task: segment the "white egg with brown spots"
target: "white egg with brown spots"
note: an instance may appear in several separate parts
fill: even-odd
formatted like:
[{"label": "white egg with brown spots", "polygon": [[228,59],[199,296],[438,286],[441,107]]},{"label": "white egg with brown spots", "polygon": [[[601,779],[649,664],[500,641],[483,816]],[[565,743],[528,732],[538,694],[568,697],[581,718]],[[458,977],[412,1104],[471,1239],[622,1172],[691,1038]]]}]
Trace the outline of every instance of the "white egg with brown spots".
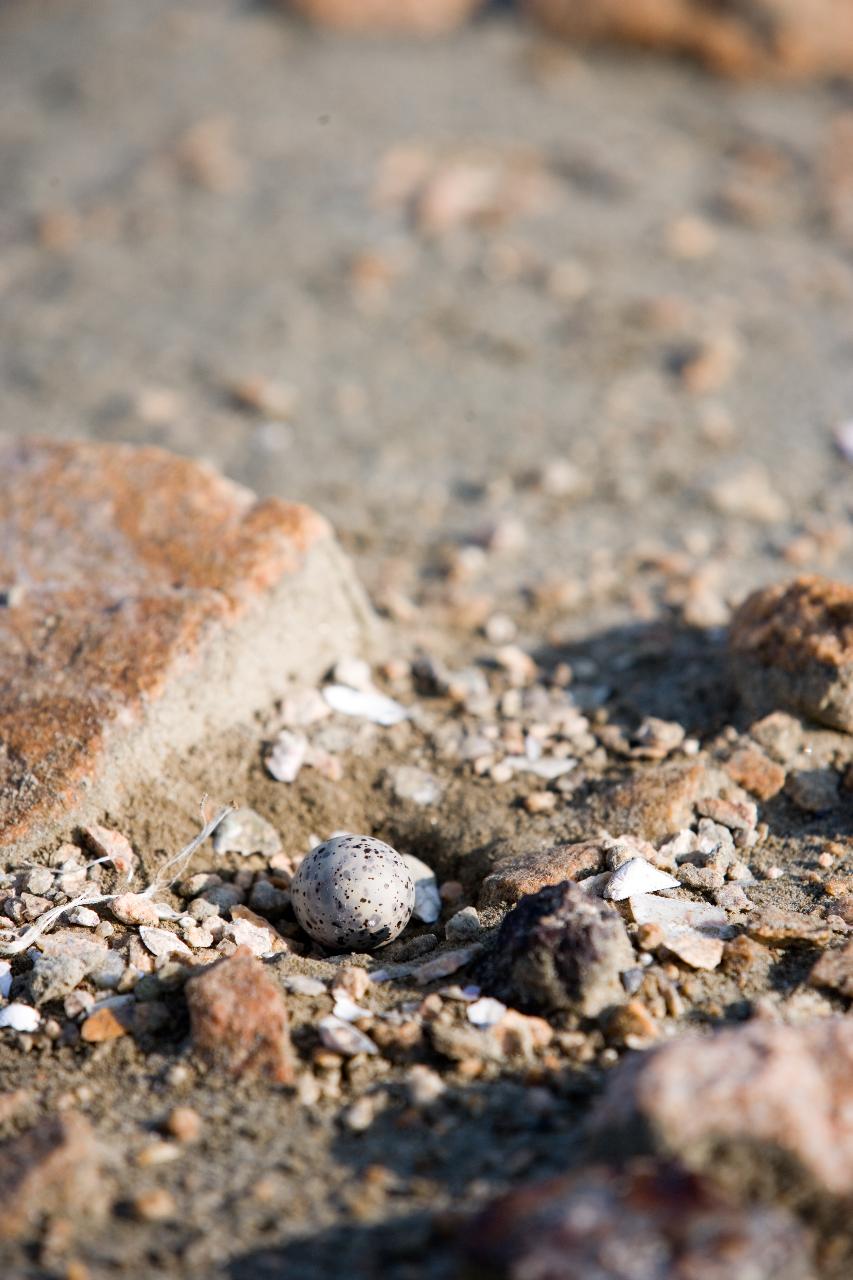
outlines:
[{"label": "white egg with brown spots", "polygon": [[405,861],[390,845],[367,835],[337,836],[316,847],[301,863],[291,884],[292,906],[299,924],[311,938],[329,948],[352,950],[371,950],[391,941],[402,932],[412,915],[415,901],[415,885]]}]

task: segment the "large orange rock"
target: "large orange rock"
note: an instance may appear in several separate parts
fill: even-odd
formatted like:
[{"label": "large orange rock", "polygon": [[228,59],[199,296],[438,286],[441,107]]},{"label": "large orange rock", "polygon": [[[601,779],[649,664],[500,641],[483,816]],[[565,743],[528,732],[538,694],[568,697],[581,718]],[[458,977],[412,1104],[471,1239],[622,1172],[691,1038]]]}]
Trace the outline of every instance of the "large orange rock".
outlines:
[{"label": "large orange rock", "polygon": [[337,658],[362,650],[371,632],[371,612],[327,522],[308,508],[256,497],[206,466],[153,448],[79,443],[12,440],[0,444],[0,850],[17,856],[120,804],[126,789],[152,777],[167,777],[169,765],[201,739],[243,721],[281,694],[289,677],[315,678]]},{"label": "large orange rock", "polygon": [[719,73],[734,76],[772,76],[791,77],[841,74],[853,70],[853,4],[848,0],[733,0],[722,5],[718,0],[523,0],[523,5],[549,29],[572,40],[621,42],[693,56]]}]

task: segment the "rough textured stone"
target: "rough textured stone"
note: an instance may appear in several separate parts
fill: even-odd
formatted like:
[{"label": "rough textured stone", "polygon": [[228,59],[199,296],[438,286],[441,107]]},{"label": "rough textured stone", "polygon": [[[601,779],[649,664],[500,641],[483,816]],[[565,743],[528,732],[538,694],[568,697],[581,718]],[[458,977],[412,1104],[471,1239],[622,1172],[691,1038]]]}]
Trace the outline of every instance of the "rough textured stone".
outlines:
[{"label": "rough textured stone", "polygon": [[830,941],[832,934],[831,926],[817,914],[808,914],[771,907],[765,907],[749,920],[746,933],[755,941],[769,946],[780,947],[799,945],[824,946]]},{"label": "rough textured stone", "polygon": [[757,746],[745,746],[736,750],[724,765],[725,772],[737,783],[760,800],[769,800],[781,790],[785,782],[785,771],[779,764],[772,760]]},{"label": "rough textured stone", "polygon": [[7,856],[16,856],[106,808],[118,807],[124,786],[169,774],[164,749],[179,755],[200,739],[241,721],[282,691],[289,674],[314,679],[338,657],[361,650],[371,629],[369,609],[325,521],[309,509],[272,500],[260,501],[204,465],[150,447],[10,440],[0,444],[0,586],[4,593],[0,614],[0,843]]},{"label": "rough textured stone", "polygon": [[677,1169],[649,1161],[634,1161],[625,1169],[594,1167],[516,1190],[495,1200],[465,1229],[461,1248],[475,1275],[500,1280],[587,1280],[593,1277],[610,1280],[755,1280],[812,1280],[814,1273],[805,1232],[785,1210],[729,1205],[709,1182]]},{"label": "rough textured stone", "polygon": [[71,1113],[66,1113],[46,1120],[5,1146],[0,1154],[0,1241],[21,1239],[37,1229],[43,1220],[59,1215],[74,1224],[103,1212],[109,1207],[102,1180],[104,1153],[89,1122],[84,1117]]},{"label": "rough textured stone", "polygon": [[826,951],[812,968],[809,980],[812,986],[829,988],[849,999],[853,1000],[853,940],[840,947]]},{"label": "rough textured stone", "polygon": [[197,1053],[212,1065],[234,1076],[258,1076],[279,1084],[290,1083],[293,1079],[287,1009],[282,991],[261,963],[244,947],[240,947],[233,955],[188,981],[185,988],[190,1015],[192,1043]]},{"label": "rough textured stone", "polygon": [[426,35],[438,34],[456,27],[481,4],[483,0],[285,0],[289,6],[313,21],[332,27],[352,31],[398,31]]},{"label": "rough textured stone", "polygon": [[590,1123],[595,1147],[624,1153],[649,1152],[677,1158],[687,1165],[738,1188],[772,1195],[782,1188],[809,1196],[817,1192],[848,1198],[853,1192],[853,1020],[828,1018],[792,1026],[759,1021],[709,1036],[688,1035],[622,1065],[612,1075]]},{"label": "rough textured stone", "polygon": [[569,881],[555,886],[547,886],[535,894],[525,896],[503,921],[495,947],[483,964],[482,982],[484,989],[522,1010],[535,1013],[565,1009],[584,1016],[595,1017],[608,1008],[628,1000],[619,975],[635,964],[634,952],[621,918],[614,908],[594,898]]},{"label": "rough textured stone", "polygon": [[702,762],[697,761],[687,764],[670,764],[645,771],[616,786],[604,797],[605,821],[608,828],[614,835],[631,834],[656,842],[692,824],[696,803],[706,786],[706,771]]},{"label": "rough textured stone", "polygon": [[801,713],[823,724],[849,732],[853,729],[853,586],[813,576],[803,576],[787,584],[778,584],[753,593],[741,606],[733,620],[730,635],[735,674],[744,701],[757,714],[778,709]]},{"label": "rough textured stone", "polygon": [[525,6],[551,30],[575,40],[620,42],[690,55],[723,75],[793,77],[842,74],[853,67],[853,10],[847,0],[732,0],[724,5],[717,0],[524,0]]},{"label": "rough textured stone", "polygon": [[602,871],[604,864],[604,855],[601,843],[589,841],[580,843],[556,845],[546,849],[528,852],[501,862],[483,882],[479,900],[482,907],[504,903],[514,905],[523,895],[535,893],[545,886],[558,884],[590,873]]}]

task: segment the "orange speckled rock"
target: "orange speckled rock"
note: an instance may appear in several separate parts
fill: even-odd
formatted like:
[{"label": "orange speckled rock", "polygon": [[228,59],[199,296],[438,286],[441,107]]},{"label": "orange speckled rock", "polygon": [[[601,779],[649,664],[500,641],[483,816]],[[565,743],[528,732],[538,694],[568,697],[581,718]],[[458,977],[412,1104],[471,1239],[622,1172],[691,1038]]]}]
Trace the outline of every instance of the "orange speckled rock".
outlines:
[{"label": "orange speckled rock", "polygon": [[157,776],[169,754],[187,749],[206,734],[245,720],[281,692],[289,676],[315,678],[337,657],[362,650],[371,632],[371,614],[326,521],[309,509],[272,500],[263,501],[204,465],[151,448],[84,443],[8,440],[0,444],[0,850],[19,855],[116,803],[129,783]]},{"label": "orange speckled rock", "polygon": [[329,27],[352,31],[379,32],[407,32],[423,35],[436,35],[455,28],[480,6],[483,0],[286,0],[289,6],[313,21]]},{"label": "orange speckled rock", "polygon": [[730,641],[736,678],[743,698],[750,707],[760,712],[778,710],[793,711],[835,728],[853,732],[853,586],[813,576],[802,576],[786,584],[778,584],[751,594],[736,613],[731,626]]},{"label": "orange speckled rock", "polygon": [[732,0],[724,5],[717,0],[524,0],[524,6],[551,31],[573,40],[619,42],[690,55],[722,75],[792,78],[843,74],[853,68],[853,6],[849,0]]}]

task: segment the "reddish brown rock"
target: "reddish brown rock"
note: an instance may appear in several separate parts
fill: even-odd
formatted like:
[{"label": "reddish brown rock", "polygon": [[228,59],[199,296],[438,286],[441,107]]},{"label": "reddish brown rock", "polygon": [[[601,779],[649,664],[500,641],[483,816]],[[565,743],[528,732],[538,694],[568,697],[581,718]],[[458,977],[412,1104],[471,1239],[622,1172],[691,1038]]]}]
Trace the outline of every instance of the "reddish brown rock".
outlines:
[{"label": "reddish brown rock", "polygon": [[104,1007],[87,1017],[82,1024],[80,1033],[82,1040],[91,1043],[98,1043],[123,1037],[131,1028],[133,1021],[132,1011],[121,1009],[113,1010],[108,1007]]},{"label": "reddish brown rock", "polygon": [[817,914],[808,914],[771,907],[764,907],[751,918],[747,925],[747,933],[755,942],[774,947],[784,947],[802,945],[825,946],[832,938],[832,930],[829,924]]},{"label": "reddish brown rock", "polygon": [[185,991],[190,1014],[192,1043],[195,1051],[212,1065],[234,1076],[258,1076],[277,1084],[289,1084],[293,1079],[287,1009],[283,993],[261,962],[241,946],[235,953],[186,983]]},{"label": "reddish brown rock", "polygon": [[370,628],[369,610],[325,520],[308,509],[271,499],[263,502],[204,465],[149,447],[13,440],[0,444],[0,845],[15,857],[120,803],[125,789],[152,777],[165,777],[191,745],[245,719],[281,692],[289,674],[313,679],[337,657],[362,649]]},{"label": "reddish brown rock", "polygon": [[769,1194],[781,1189],[810,1197],[816,1193],[843,1198],[853,1196],[853,1020],[828,1018],[794,1026],[759,1021],[708,1036],[688,1035],[625,1063],[612,1073],[605,1093],[592,1115],[591,1130],[595,1148],[604,1151],[650,1153],[677,1158],[687,1166],[738,1188]]},{"label": "reddish brown rock", "polygon": [[706,785],[707,777],[704,765],[699,760],[688,764],[669,764],[647,770],[614,787],[603,798],[605,824],[614,835],[631,834],[652,841],[657,841],[689,825],[693,820],[695,806]]},{"label": "reddish brown rock", "polygon": [[745,1280],[811,1280],[814,1274],[806,1233],[785,1210],[729,1204],[709,1182],[675,1168],[649,1161],[634,1161],[624,1169],[593,1167],[516,1190],[497,1199],[465,1227],[460,1245],[474,1276],[502,1280],[590,1280],[591,1276],[609,1280]]},{"label": "reddish brown rock", "polygon": [[853,69],[853,9],[848,0],[720,0],[524,0],[525,6],[551,30],[572,40],[618,42],[692,56],[720,74],[737,77],[751,76],[792,78],[843,74]]},{"label": "reddish brown rock", "polygon": [[35,1232],[45,1219],[61,1216],[76,1224],[79,1219],[101,1216],[109,1207],[103,1183],[104,1152],[89,1122],[80,1115],[66,1113],[47,1119],[21,1136],[5,1144],[0,1153],[0,1241],[21,1239]]},{"label": "reddish brown rock", "polygon": [[777,710],[792,711],[842,731],[853,731],[853,586],[806,575],[786,584],[776,585],[754,593],[741,605],[733,620],[729,637],[735,673],[744,702],[757,714]]},{"label": "reddish brown rock", "polygon": [[528,852],[501,862],[483,882],[479,899],[481,907],[491,906],[499,903],[514,904],[524,895],[534,893],[546,886],[577,879],[587,874],[603,870],[603,852],[600,844],[593,841],[557,845],[546,849]]},{"label": "reddish brown rock", "polygon": [[772,760],[757,746],[744,746],[735,751],[724,765],[725,772],[737,783],[760,800],[769,800],[781,790],[785,782],[786,772],[779,764]]},{"label": "reddish brown rock", "polygon": [[455,28],[480,6],[483,0],[285,0],[289,6],[314,22],[340,30],[370,32],[406,32],[421,35],[436,35]]}]

